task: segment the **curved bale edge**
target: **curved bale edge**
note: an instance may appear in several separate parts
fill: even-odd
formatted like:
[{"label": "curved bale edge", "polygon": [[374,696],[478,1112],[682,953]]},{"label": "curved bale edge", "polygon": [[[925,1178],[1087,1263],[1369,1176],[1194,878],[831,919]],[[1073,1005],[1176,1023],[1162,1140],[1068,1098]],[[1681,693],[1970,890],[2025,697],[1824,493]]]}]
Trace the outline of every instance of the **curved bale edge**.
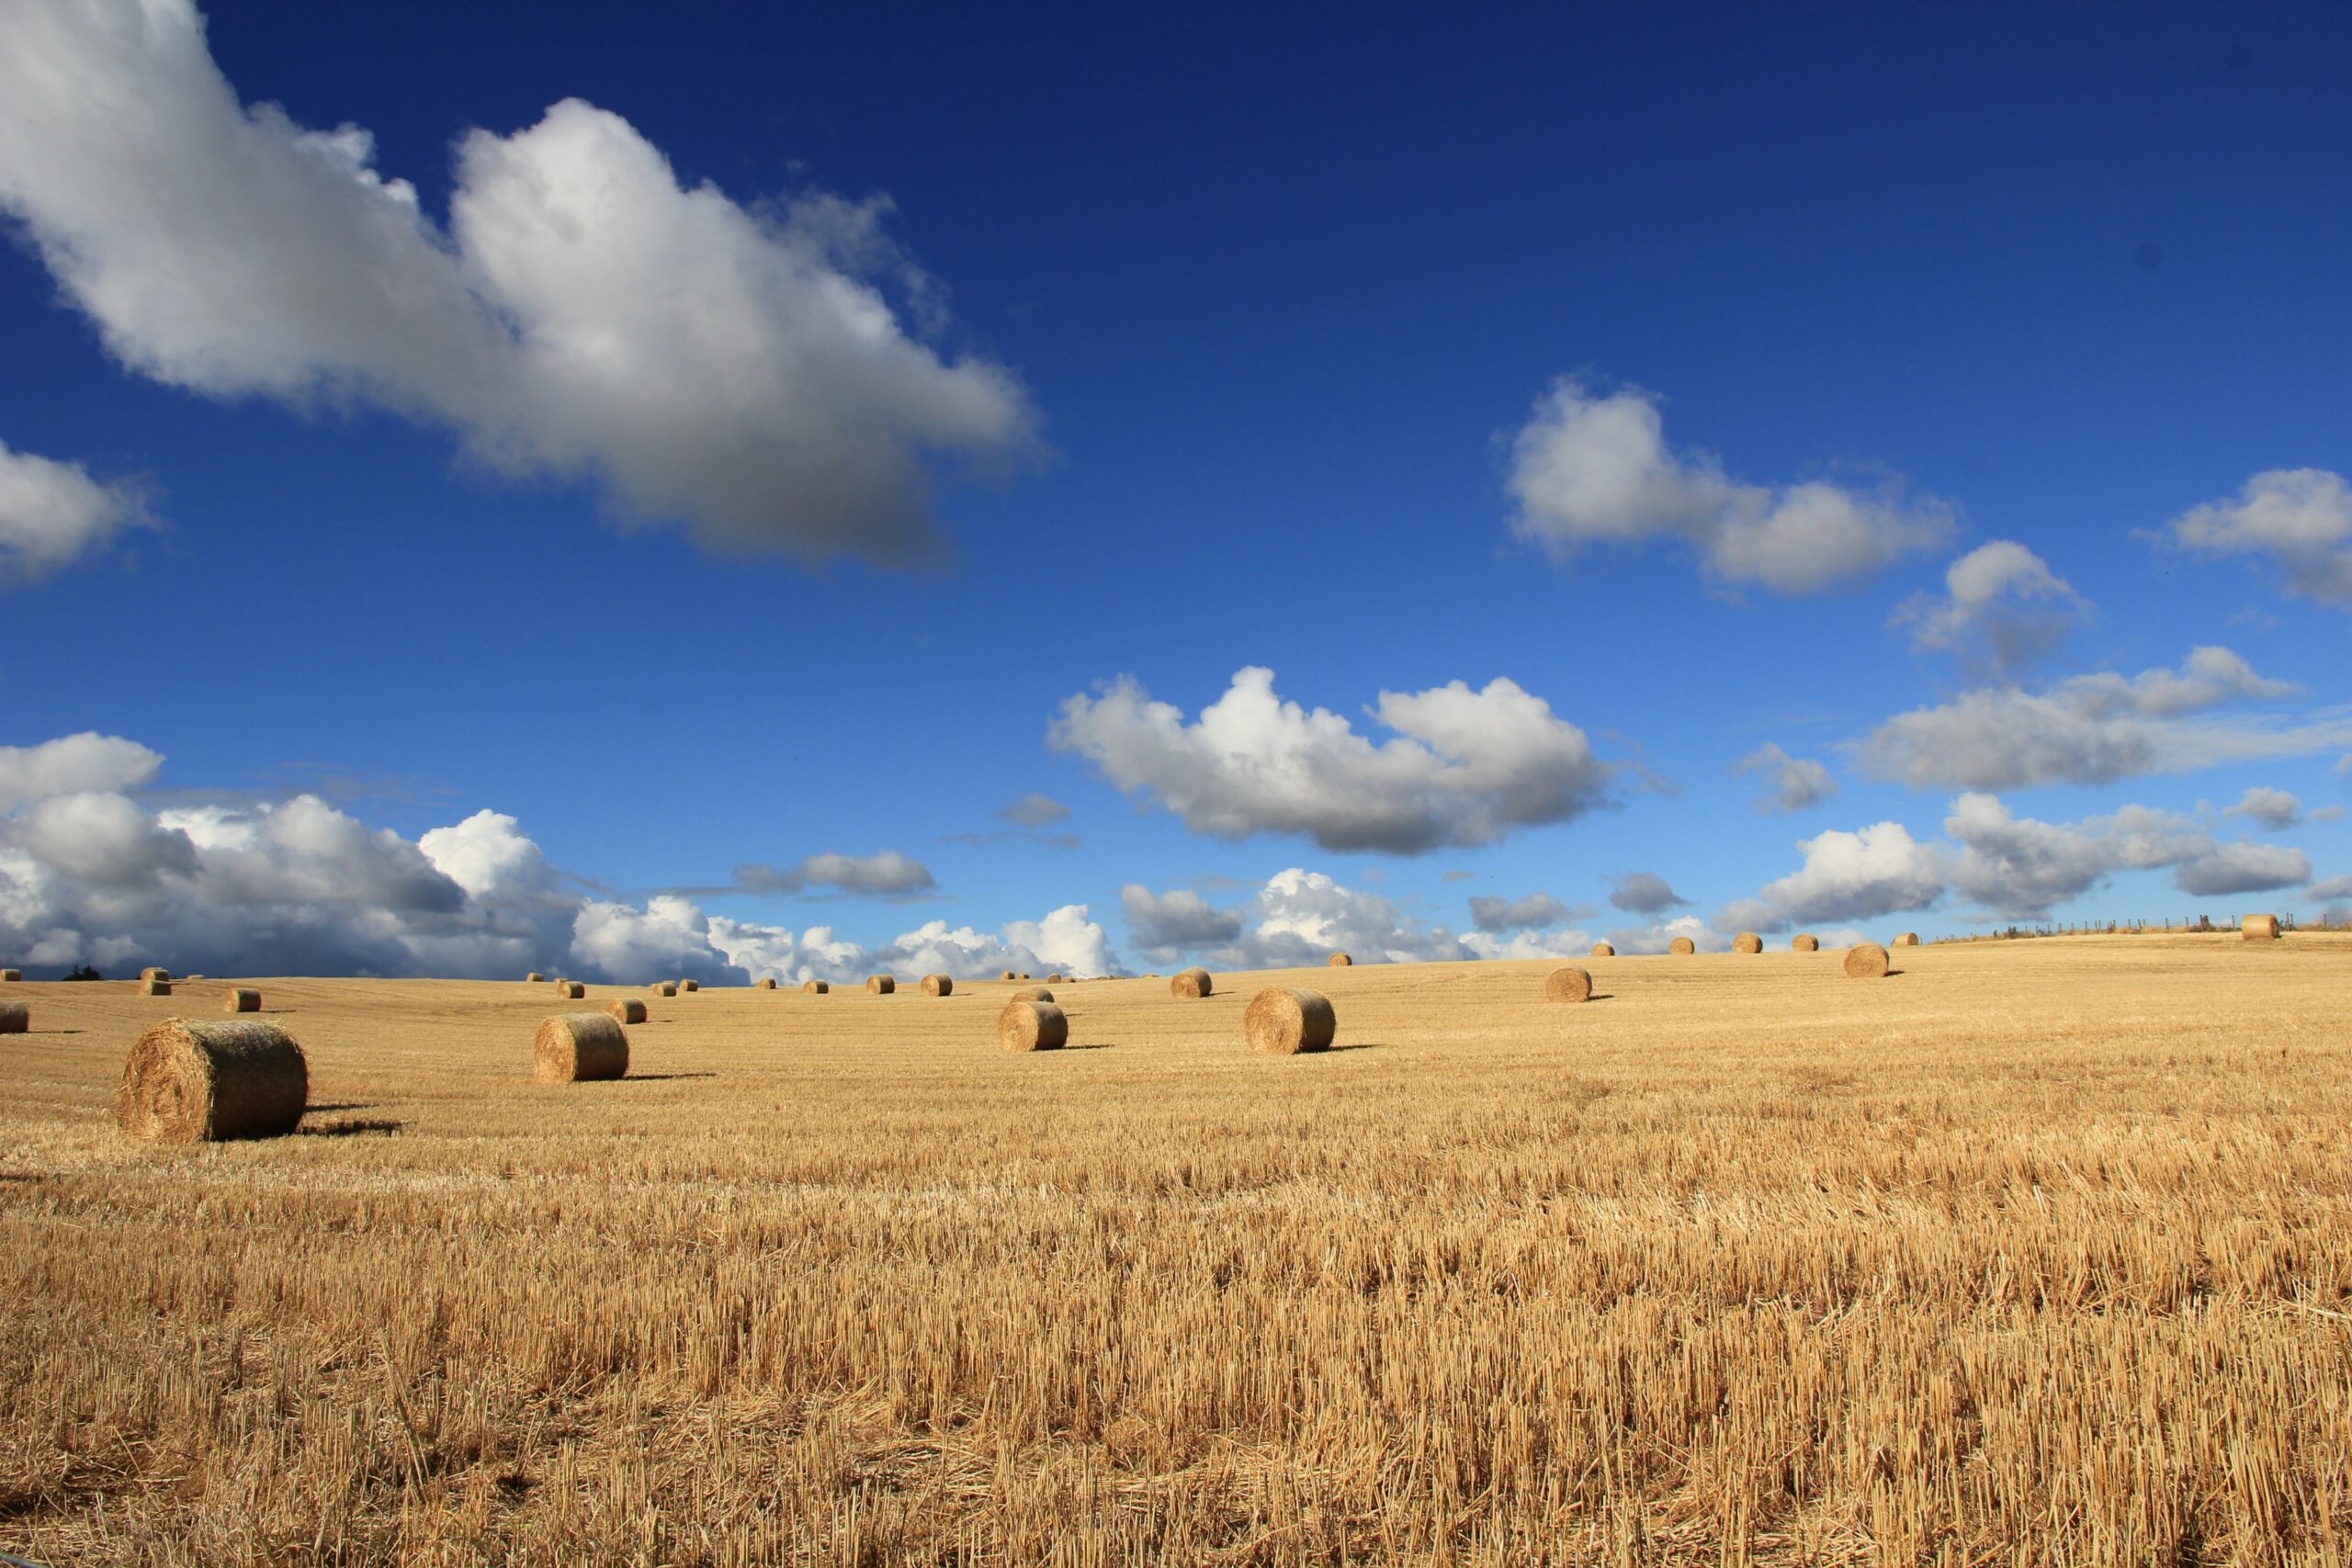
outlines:
[{"label": "curved bale edge", "polygon": [[605,1010],[606,1013],[617,1022],[626,1025],[645,1023],[649,1016],[646,1004],[640,998],[629,997],[612,1001]]},{"label": "curved bale edge", "polygon": [[952,977],[944,974],[933,974],[925,976],[921,983],[920,989],[923,995],[930,997],[947,997],[953,995],[954,984]]},{"label": "curved bale edge", "polygon": [[1068,1043],[1069,1028],[1065,1012],[1054,1002],[1017,998],[1008,1002],[999,1014],[997,1025],[998,1043],[1001,1049],[1012,1052],[1031,1052],[1063,1048]]},{"label": "curved bale edge", "polygon": [[1548,1000],[1558,1002],[1581,1003],[1589,1000],[1593,993],[1590,974],[1579,966],[1563,966],[1550,972],[1545,980],[1545,995]]},{"label": "curved bale edge", "polygon": [[1204,967],[1194,966],[1180,972],[1170,979],[1170,989],[1172,997],[1182,998],[1204,998],[1211,996],[1214,991],[1214,977]]},{"label": "curved bale edge", "polygon": [[617,1079],[627,1076],[629,1044],[620,1024],[605,1012],[558,1014],[543,1020],[534,1036],[534,1077],[538,1082],[552,1083]]},{"label": "curved bale edge", "polygon": [[1328,1050],[1336,1035],[1336,1015],[1329,1001],[1318,992],[1302,987],[1268,987],[1257,992],[1244,1014],[1244,1037],[1251,1050],[1263,1054],[1293,1055]]},{"label": "curved bale edge", "polygon": [[1874,942],[1861,942],[1849,949],[1843,962],[1844,972],[1849,978],[1881,978],[1888,975],[1890,968],[1890,958],[1886,949]]},{"label": "curved bale edge", "polygon": [[294,1132],[307,1108],[308,1062],[300,1045],[275,1025],[256,1021],[198,1021],[171,1017],[146,1030],[129,1053],[116,1099],[115,1120],[123,1133],[142,1141],[172,1145],[279,1136]]}]

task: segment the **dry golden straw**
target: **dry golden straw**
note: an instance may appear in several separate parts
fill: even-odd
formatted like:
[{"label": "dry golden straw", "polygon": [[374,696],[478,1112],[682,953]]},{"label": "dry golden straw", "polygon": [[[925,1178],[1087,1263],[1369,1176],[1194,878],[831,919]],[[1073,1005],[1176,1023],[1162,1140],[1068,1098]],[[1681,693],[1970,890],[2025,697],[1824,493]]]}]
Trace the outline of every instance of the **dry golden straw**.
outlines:
[{"label": "dry golden straw", "polygon": [[1749,954],[1760,953],[1763,946],[1761,937],[1756,933],[1742,931],[1736,936],[1732,948],[1736,953]]},{"label": "dry golden straw", "polygon": [[21,970],[16,968],[0,969],[0,982],[19,982],[23,979]]},{"label": "dry golden straw", "polygon": [[543,1020],[534,1037],[535,1077],[541,1082],[567,1082],[621,1078],[626,1076],[628,1063],[628,1042],[619,1023],[604,1012],[559,1014]]},{"label": "dry golden straw", "polygon": [[1068,1021],[1062,1010],[1053,1002],[1017,998],[1008,1002],[999,1015],[997,1028],[998,1041],[1001,1049],[1016,1052],[1030,1052],[1061,1048],[1068,1043]]},{"label": "dry golden straw", "polygon": [[174,1017],[153,1026],[139,1038],[127,1058],[116,1100],[115,1119],[123,1133],[146,1141],[178,1144],[276,1136],[294,1132],[307,1106],[308,1066],[300,1047],[276,1025],[248,1021],[201,1022]]},{"label": "dry golden straw", "polygon": [[2255,914],[2243,917],[2242,924],[2242,940],[2275,940],[2280,937],[2280,919],[2274,914]]},{"label": "dry golden straw", "polygon": [[1810,953],[1817,951],[1819,946],[1818,937],[1809,933],[1801,933],[1793,938],[1792,943],[1792,952]]},{"label": "dry golden straw", "polygon": [[1041,986],[1022,987],[1012,994],[1012,999],[1052,1002],[1056,1000],[1055,995],[1051,989]]},{"label": "dry golden straw", "polygon": [[631,997],[615,1000],[605,1008],[606,1013],[616,1021],[624,1025],[644,1023],[649,1016],[646,1004],[642,999]]},{"label": "dry golden straw", "polygon": [[894,994],[896,987],[895,977],[886,975],[877,975],[869,977],[865,983],[865,988],[869,993],[880,995]]},{"label": "dry golden straw", "polygon": [[142,981],[154,980],[168,982],[174,977],[166,968],[150,966],[141,970],[138,977]]},{"label": "dry golden straw", "polygon": [[1318,992],[1300,987],[1267,987],[1255,995],[1245,1013],[1244,1036],[1251,1050],[1268,1054],[1295,1054],[1322,1051],[1330,1047],[1336,1032],[1336,1017],[1330,1002]]},{"label": "dry golden straw", "polygon": [[29,1028],[29,1014],[28,1004],[21,1002],[0,1003],[0,1033],[26,1033]]},{"label": "dry golden straw", "polygon": [[1849,978],[1883,978],[1889,973],[1890,958],[1886,949],[1873,942],[1862,942],[1848,950],[1844,961],[1844,972]]},{"label": "dry golden straw", "polygon": [[800,988],[804,994],[820,995],[828,994],[830,989],[829,983],[823,980],[811,978],[804,982]]},{"label": "dry golden straw", "polygon": [[674,997],[677,992],[675,982],[654,982],[649,987],[654,994],[665,998]]},{"label": "dry golden straw", "polygon": [[544,983],[547,977],[542,972],[535,971],[526,972],[526,983],[534,984]]},{"label": "dry golden straw", "polygon": [[1059,984],[1064,983],[1065,977],[1061,973],[1052,973],[1046,978],[1046,984]]},{"label": "dry golden straw", "polygon": [[1906,931],[1899,934],[1894,938],[1893,945],[1899,947],[1916,947],[1921,943],[1917,933]]},{"label": "dry golden straw", "polygon": [[1000,977],[1001,981],[1012,981],[1019,978],[1015,971],[1009,968],[1001,971]]},{"label": "dry golden straw", "polygon": [[933,997],[945,997],[952,994],[954,987],[952,977],[943,974],[927,975],[921,983],[920,988],[924,995]]},{"label": "dry golden straw", "polygon": [[1214,986],[1213,976],[1204,968],[1195,966],[1178,973],[1170,979],[1170,995],[1177,998],[1207,998],[1213,994]]},{"label": "dry golden straw", "polygon": [[1329,967],[1352,966],[1352,957],[1344,952],[1331,953],[1327,962]]},{"label": "dry golden straw", "polygon": [[1675,937],[1669,942],[1669,953],[1675,955],[1692,955],[1695,952],[1695,944],[1692,939],[1686,937]]},{"label": "dry golden straw", "polygon": [[1565,966],[1551,971],[1545,980],[1545,996],[1552,1001],[1580,1003],[1589,1000],[1592,992],[1592,981],[1589,972],[1581,967]]},{"label": "dry golden straw", "polygon": [[262,997],[257,989],[250,987],[232,987],[223,994],[223,1012],[230,1014],[260,1011]]},{"label": "dry golden straw", "polygon": [[1593,943],[1589,955],[1596,957],[1615,956],[1614,945],[1606,942]]},{"label": "dry golden straw", "polygon": [[772,977],[763,977],[755,982],[753,988],[763,990],[774,990],[777,988],[777,981]]},{"label": "dry golden straw", "polygon": [[700,988],[698,980],[688,978],[676,982],[680,992],[687,993],[697,992]]},{"label": "dry golden straw", "polygon": [[584,996],[584,985],[579,982],[566,980],[558,982],[556,987],[559,998],[562,999],[582,999]]},{"label": "dry golden straw", "polygon": [[140,981],[140,995],[170,997],[173,989],[171,982],[167,980],[149,978]]}]

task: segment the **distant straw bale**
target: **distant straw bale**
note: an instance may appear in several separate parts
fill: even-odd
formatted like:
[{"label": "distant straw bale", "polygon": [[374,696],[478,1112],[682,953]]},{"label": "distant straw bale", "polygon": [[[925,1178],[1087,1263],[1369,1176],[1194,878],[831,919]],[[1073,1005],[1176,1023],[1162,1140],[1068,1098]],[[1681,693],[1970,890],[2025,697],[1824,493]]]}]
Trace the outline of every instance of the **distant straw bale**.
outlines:
[{"label": "distant straw bale", "polygon": [[534,970],[526,973],[526,984],[541,984],[546,982],[547,976],[541,972]]},{"label": "distant straw bale", "polygon": [[223,1012],[229,1014],[258,1012],[261,1007],[261,995],[255,987],[232,987],[223,994]]},{"label": "distant straw bale", "polygon": [[172,1017],[145,1031],[129,1053],[116,1100],[116,1122],[125,1134],[147,1142],[181,1144],[283,1135],[294,1132],[307,1108],[308,1067],[301,1047],[275,1025],[255,1021],[201,1022]]},{"label": "distant straw bale", "polygon": [[141,969],[138,977],[142,981],[154,980],[168,982],[174,977],[166,968],[152,966]]},{"label": "distant straw bale", "polygon": [[139,988],[141,995],[169,997],[173,992],[172,983],[168,980],[150,978],[141,980]]},{"label": "distant straw bale", "polygon": [[572,1000],[582,999],[584,996],[584,984],[575,981],[565,980],[557,982],[557,993],[560,998]]},{"label": "distant straw bale", "polygon": [[2245,916],[2242,920],[2242,941],[2279,939],[2281,932],[2280,919],[2274,914],[2255,914]]},{"label": "distant straw bale", "polygon": [[23,1002],[0,1003],[0,1033],[26,1033],[29,1028],[29,1005]]},{"label": "distant straw bale", "polygon": [[1327,959],[1327,965],[1332,967],[1351,966],[1353,960],[1349,953],[1342,952],[1335,952]]},{"label": "distant straw bale", "polygon": [[683,993],[697,992],[700,988],[698,981],[691,978],[684,978],[677,982],[678,989]]},{"label": "distant straw bale", "polygon": [[15,968],[0,969],[0,982],[19,982],[23,979],[21,970]]},{"label": "distant straw bale", "polygon": [[1917,932],[1906,931],[1898,934],[1894,940],[1893,945],[1898,947],[1916,947],[1920,945],[1920,940]]},{"label": "distant straw bale", "polygon": [[615,1000],[607,1006],[605,1012],[616,1021],[624,1025],[639,1024],[647,1021],[648,1012],[646,1003],[640,998],[630,997]]},{"label": "distant straw bale", "polygon": [[677,988],[674,982],[662,981],[652,983],[648,988],[657,995],[665,998],[675,997]]},{"label": "distant straw bale", "polygon": [[933,974],[925,976],[921,983],[921,990],[923,995],[933,997],[946,997],[952,995],[954,983],[951,977],[944,974]]},{"label": "distant straw bale", "polygon": [[1301,987],[1267,987],[1255,996],[1245,1012],[1244,1036],[1251,1050],[1270,1054],[1296,1054],[1329,1049],[1336,1034],[1336,1017],[1330,1002],[1318,992]]},{"label": "distant straw bale", "polygon": [[777,981],[772,977],[762,977],[754,983],[753,988],[763,990],[772,991],[777,989]]},{"label": "distant straw bale", "polygon": [[1792,940],[1792,952],[1811,953],[1818,951],[1819,943],[1817,936],[1808,933],[1800,933]]},{"label": "distant straw bale", "polygon": [[534,1037],[535,1077],[541,1082],[568,1082],[622,1078],[628,1074],[628,1043],[619,1022],[605,1012],[583,1012],[552,1016],[543,1020]]},{"label": "distant straw bale", "polygon": [[805,981],[800,988],[804,994],[821,995],[829,993],[830,987],[829,983],[823,980],[812,978]]},{"label": "distant straw bale", "polygon": [[1844,959],[1844,972],[1849,978],[1883,978],[1890,971],[1890,959],[1886,949],[1875,943],[1864,942],[1849,949]]},{"label": "distant straw bale", "polygon": [[1551,1001],[1580,1003],[1589,999],[1592,993],[1592,982],[1589,973],[1581,967],[1564,966],[1552,971],[1546,977],[1545,995]]},{"label": "distant straw bale", "polygon": [[894,994],[896,987],[895,977],[886,975],[877,975],[869,977],[865,983],[865,988],[869,993],[880,995]]},{"label": "distant straw bale", "polygon": [[1734,939],[1733,949],[1736,953],[1747,954],[1761,953],[1763,945],[1760,936],[1753,932],[1742,931]]},{"label": "distant straw bale", "polygon": [[1615,956],[1614,945],[1606,942],[1593,943],[1589,951],[1589,956],[1600,957]]},{"label": "distant straw bale", "polygon": [[1201,998],[1212,996],[1214,987],[1213,976],[1204,968],[1194,966],[1178,973],[1170,979],[1170,996],[1185,998]]},{"label": "distant straw bale", "polygon": [[1695,944],[1692,939],[1686,937],[1675,937],[1669,942],[1669,953],[1675,955],[1692,955],[1695,952]]},{"label": "distant straw bale", "polygon": [[1012,981],[1020,977],[1014,970],[1008,968],[1001,971],[1000,977],[1001,981]]},{"label": "distant straw bale", "polygon": [[1061,1008],[1050,1001],[1017,998],[1008,1002],[999,1015],[997,1029],[999,1045],[1006,1051],[1027,1052],[1062,1048],[1068,1043],[1068,1021]]}]

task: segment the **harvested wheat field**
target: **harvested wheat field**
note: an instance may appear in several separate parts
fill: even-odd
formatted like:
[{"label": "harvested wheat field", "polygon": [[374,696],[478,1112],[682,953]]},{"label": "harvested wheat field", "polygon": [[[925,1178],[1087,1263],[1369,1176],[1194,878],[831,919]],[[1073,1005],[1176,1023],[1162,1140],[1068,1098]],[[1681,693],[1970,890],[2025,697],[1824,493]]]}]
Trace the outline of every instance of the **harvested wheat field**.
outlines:
[{"label": "harvested wheat field", "polygon": [[[591,986],[587,1003],[645,999],[621,1081],[535,1084],[532,1038],[552,998],[511,984],[260,979],[264,1013],[308,1054],[311,1109],[298,1136],[178,1150],[126,1142],[109,1112],[130,1042],[191,1003],[112,984],[22,986],[36,1029],[8,1041],[0,1105],[0,1548],[51,1564],[478,1563],[2341,1563],[2352,1547],[2352,938],[2300,933],[2256,945],[2231,932],[1904,948],[1884,981],[1850,983],[1836,953],[1592,959],[1589,1003],[1547,1003],[1544,962],[1221,975],[1212,996],[1177,1002],[1163,980],[1101,981],[1067,996],[1069,1049],[1007,1054],[994,1026],[1012,986],[975,979],[925,1007],[851,988],[824,996],[711,988],[690,999]],[[1312,987],[1334,1004],[1337,1047],[1287,1057],[1247,1050],[1241,1014],[1265,986]]]}]

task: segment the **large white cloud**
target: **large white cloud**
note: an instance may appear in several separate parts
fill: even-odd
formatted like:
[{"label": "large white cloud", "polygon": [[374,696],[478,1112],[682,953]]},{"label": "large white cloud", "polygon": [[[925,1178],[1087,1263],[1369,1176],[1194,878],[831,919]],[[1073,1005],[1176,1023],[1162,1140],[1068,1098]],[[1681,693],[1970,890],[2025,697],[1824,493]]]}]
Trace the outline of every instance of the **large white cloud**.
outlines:
[{"label": "large white cloud", "polygon": [[2075,824],[2055,824],[2017,816],[1996,796],[1971,792],[1954,800],[1943,826],[1953,845],[1943,860],[1954,891],[1976,908],[1996,917],[2021,919],[2044,918],[2057,906],[2092,890],[2118,871],[2176,865],[2209,852],[2211,840],[2184,818],[2136,806]]},{"label": "large white cloud", "polygon": [[2207,852],[2179,864],[2174,871],[2175,883],[2183,891],[2201,897],[2286,889],[2302,886],[2313,879],[2310,862],[2302,851],[2285,846],[2242,841],[2215,846]]},{"label": "large white cloud", "polygon": [[1916,649],[1958,653],[1966,663],[2005,677],[2033,663],[2052,652],[2091,607],[2030,549],[2012,540],[1987,543],[1957,558],[1947,570],[1944,595],[1917,594],[1899,607],[1890,624],[1908,630]]},{"label": "large white cloud", "polygon": [[1853,831],[1829,830],[1798,843],[1804,863],[1800,870],[1764,886],[1756,898],[1726,908],[1724,923],[1760,931],[1780,931],[1792,924],[1861,920],[1928,908],[1943,894],[1945,878],[1936,849],[1915,841],[1904,825],[1888,820]]},{"label": "large white cloud", "polygon": [[1729,586],[1755,585],[1783,594],[1816,593],[1874,573],[1905,554],[1935,547],[1951,532],[1951,509],[1939,502],[1906,500],[1891,483],[1869,493],[1822,479],[1771,487],[1732,480],[1711,453],[1673,451],[1666,442],[1657,400],[1636,388],[1600,394],[1575,378],[1562,378],[1546,392],[1514,439],[1508,486],[1517,505],[1513,531],[1563,558],[1594,544],[1629,544],[1664,536],[1687,541],[1712,579]]},{"label": "large white cloud", "polygon": [[0,442],[0,588],[37,581],[104,547],[127,530],[153,525],[141,487],[126,480],[102,481],[93,479],[83,466],[16,451]]},{"label": "large white cloud", "polygon": [[[1458,961],[1556,956],[1583,952],[1593,939],[1581,930],[1493,928],[1457,934],[1445,926],[1424,923],[1377,893],[1348,887],[1328,874],[1294,867],[1272,875],[1245,903],[1220,909],[1186,888],[1156,894],[1137,884],[1123,891],[1123,909],[1131,942],[1149,962],[1165,965],[1195,959],[1223,969],[1260,969],[1321,965],[1334,951],[1348,952],[1358,963]],[[1543,895],[1514,910],[1548,928],[1574,915]]]},{"label": "large white cloud", "polygon": [[0,813],[42,796],[81,791],[116,792],[136,788],[152,782],[164,760],[161,754],[127,739],[84,732],[28,747],[0,747]]},{"label": "large white cloud", "polygon": [[1271,670],[1250,666],[1237,672],[1227,692],[1189,725],[1177,706],[1155,701],[1129,676],[1066,700],[1047,736],[1051,746],[1082,755],[1120,789],[1153,795],[1193,830],[1230,840],[1262,832],[1305,834],[1326,849],[1419,853],[1442,846],[1487,845],[1521,828],[1572,819],[1601,803],[1612,769],[1596,758],[1583,731],[1554,714],[1546,701],[1499,677],[1477,691],[1459,682],[1415,694],[1382,692],[1370,715],[1396,737],[1375,745],[1339,714],[1280,700]]},{"label": "large white cloud", "polygon": [[243,106],[208,52],[203,21],[188,0],[26,0],[11,8],[0,67],[0,207],[22,220],[50,268],[127,367],[212,396],[371,403],[456,430],[471,455],[501,469],[592,479],[622,519],[676,521],[714,547],[908,563],[937,552],[930,498],[938,466],[1019,460],[1035,448],[1033,412],[1015,378],[985,359],[948,357],[907,330],[882,284],[910,279],[922,299],[934,298],[880,234],[881,206],[814,196],[775,212],[740,206],[712,185],[683,186],[662,154],[616,115],[569,99],[510,137],[475,130],[461,141],[447,230],[424,212],[413,186],[374,171],[372,138],[357,126],[307,131],[272,105]]},{"label": "large white cloud", "polygon": [[2272,469],[2251,477],[2235,498],[2201,504],[2175,519],[2162,535],[2180,548],[2212,555],[2243,555],[2267,558],[2280,570],[2290,592],[2327,604],[2352,608],[2352,486],[2339,474],[2320,468]]},{"label": "large white cloud", "polygon": [[2186,772],[2233,761],[2296,756],[2335,749],[2352,739],[2352,717],[2325,713],[2299,724],[2223,719],[2210,712],[2231,703],[2281,698],[2297,688],[2259,676],[2243,658],[2226,648],[2199,647],[2177,670],[2154,669],[2131,677],[2109,672],[2072,677],[2036,692],[2010,685],[1965,691],[1948,703],[1898,714],[1879,726],[1860,747],[1860,765],[1870,774],[1912,785],[1991,790],[2060,783],[2099,784],[2152,773]]}]

